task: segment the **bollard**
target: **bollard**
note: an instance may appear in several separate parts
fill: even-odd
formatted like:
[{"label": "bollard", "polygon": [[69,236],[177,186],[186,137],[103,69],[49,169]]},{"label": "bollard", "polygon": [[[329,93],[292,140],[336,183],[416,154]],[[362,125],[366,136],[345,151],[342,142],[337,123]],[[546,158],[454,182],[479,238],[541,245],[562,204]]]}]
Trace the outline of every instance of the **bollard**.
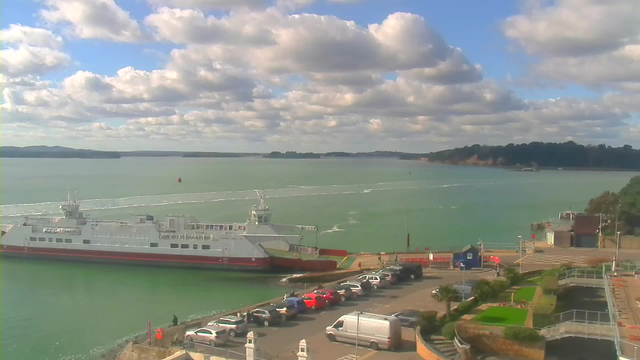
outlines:
[{"label": "bollard", "polygon": [[246,360],[255,360],[256,358],[256,345],[255,341],[257,337],[254,333],[253,330],[246,335],[247,343],[245,344],[246,352]]},{"label": "bollard", "polygon": [[307,344],[306,345],[306,340],[302,339],[299,343],[299,350],[297,354],[298,360],[308,360],[310,359],[308,351],[309,350]]}]

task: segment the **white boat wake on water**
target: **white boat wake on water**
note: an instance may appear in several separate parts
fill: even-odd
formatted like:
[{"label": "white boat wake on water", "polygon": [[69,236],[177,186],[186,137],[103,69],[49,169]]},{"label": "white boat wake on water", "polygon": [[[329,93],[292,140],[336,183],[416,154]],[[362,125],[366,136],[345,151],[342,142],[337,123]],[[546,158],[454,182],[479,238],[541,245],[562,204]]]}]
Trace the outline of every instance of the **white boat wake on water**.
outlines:
[{"label": "white boat wake on water", "polygon": [[332,229],[326,230],[321,232],[321,234],[337,232],[341,232],[346,230],[345,229],[341,229],[337,226],[341,225],[339,224],[335,225],[334,225]]}]

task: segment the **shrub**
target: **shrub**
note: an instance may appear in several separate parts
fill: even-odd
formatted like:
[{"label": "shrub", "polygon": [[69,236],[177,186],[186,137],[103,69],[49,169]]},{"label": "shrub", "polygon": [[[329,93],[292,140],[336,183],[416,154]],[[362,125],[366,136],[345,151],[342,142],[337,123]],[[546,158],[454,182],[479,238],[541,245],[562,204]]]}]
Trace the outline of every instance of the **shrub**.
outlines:
[{"label": "shrub", "polygon": [[504,270],[504,274],[505,278],[510,286],[511,286],[518,284],[522,279],[522,277],[515,268],[507,268]]},{"label": "shrub", "polygon": [[505,291],[509,286],[507,282],[508,281],[500,280],[494,280],[491,282],[491,286],[495,294],[499,294]]},{"label": "shrub", "polygon": [[488,280],[482,279],[477,282],[474,287],[474,293],[476,298],[482,301],[492,298],[496,295],[495,290],[491,285],[491,284]]},{"label": "shrub", "polygon": [[548,276],[544,276],[540,285],[540,286],[545,294],[555,294],[555,293],[558,289],[558,279],[557,275],[546,275]]},{"label": "shrub", "polygon": [[535,305],[533,311],[538,314],[552,314],[555,309],[557,301],[557,296],[553,295],[542,295],[538,300]]},{"label": "shrub", "polygon": [[424,334],[431,334],[435,333],[438,329],[440,325],[437,318],[437,311],[425,311],[420,314],[420,322],[419,324],[421,328],[421,332]]},{"label": "shrub", "polygon": [[443,337],[447,338],[449,340],[453,340],[455,336],[455,328],[456,322],[450,322],[446,324],[445,324],[441,332]]},{"label": "shrub", "polygon": [[540,341],[545,338],[534,329],[516,326],[510,326],[505,329],[503,334],[504,338],[510,340],[520,342],[535,342]]},{"label": "shrub", "polygon": [[599,266],[604,263],[608,263],[610,260],[610,259],[602,257],[597,257],[599,258],[589,258],[585,260],[585,263],[590,267],[595,267]]},{"label": "shrub", "polygon": [[555,322],[552,314],[543,314],[533,313],[532,318],[533,316],[533,326],[537,328],[541,328],[555,324]]},{"label": "shrub", "polygon": [[456,312],[461,315],[467,314],[475,305],[475,302],[473,301],[465,301],[460,303],[459,303],[456,309]]}]

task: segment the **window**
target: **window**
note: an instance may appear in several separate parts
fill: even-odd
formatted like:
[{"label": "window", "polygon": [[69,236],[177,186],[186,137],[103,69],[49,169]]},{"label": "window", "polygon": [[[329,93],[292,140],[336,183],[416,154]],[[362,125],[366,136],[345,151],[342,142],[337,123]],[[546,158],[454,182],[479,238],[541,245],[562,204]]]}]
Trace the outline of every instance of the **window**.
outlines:
[{"label": "window", "polygon": [[337,321],[333,326],[333,328],[338,329],[342,328],[344,325],[344,321],[340,320],[341,321]]},{"label": "window", "polygon": [[67,243],[72,243],[72,239],[65,239],[64,242]]},{"label": "window", "polygon": [[84,239],[83,242],[83,244],[90,244],[91,243],[90,240],[86,239]]},{"label": "window", "polygon": [[189,249],[189,244],[180,244],[180,248],[183,249]]},{"label": "window", "polygon": [[172,243],[171,245],[170,243],[170,248],[174,248],[175,249],[179,248],[179,245],[177,244]]},{"label": "window", "polygon": [[30,237],[30,241],[37,241],[37,238],[35,237]]},{"label": "window", "polygon": [[471,253],[467,253],[467,259],[471,260],[472,258],[473,260],[473,254]]},{"label": "window", "polygon": [[150,243],[150,247],[155,248],[159,247],[158,246],[158,243]]},{"label": "window", "polygon": [[56,243],[63,243],[63,239],[61,238],[56,238]]},{"label": "window", "polygon": [[48,242],[53,242],[53,238],[48,238]]},{"label": "window", "polygon": [[198,249],[198,245],[196,244],[194,244],[193,247],[193,249]]},{"label": "window", "polygon": [[210,249],[210,245],[202,245],[202,249],[204,250],[208,250]]},{"label": "window", "polygon": [[46,241],[45,237],[39,237],[38,240],[40,242],[45,242]]}]

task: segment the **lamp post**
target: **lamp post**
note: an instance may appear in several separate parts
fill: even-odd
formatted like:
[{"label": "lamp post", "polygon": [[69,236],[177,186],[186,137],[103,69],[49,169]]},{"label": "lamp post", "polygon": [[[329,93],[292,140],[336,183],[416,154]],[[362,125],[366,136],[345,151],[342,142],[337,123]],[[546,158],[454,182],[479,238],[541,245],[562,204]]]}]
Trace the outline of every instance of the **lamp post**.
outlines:
[{"label": "lamp post", "polygon": [[357,312],[356,313],[357,318],[356,331],[356,336],[355,355],[355,359],[357,360],[358,358],[358,350],[359,332],[359,319],[360,311],[359,311]]},{"label": "lamp post", "polygon": [[[616,267],[618,262],[619,251],[620,245],[619,246],[620,240],[620,231],[617,231],[616,234],[616,250],[615,261]],[[615,275],[617,272],[615,268],[613,269]]]},{"label": "lamp post", "polygon": [[519,240],[520,258],[519,263],[520,269],[520,273],[522,273],[522,236],[518,236]]},{"label": "lamp post", "polygon": [[462,262],[461,261],[460,266],[462,273],[462,280],[463,284],[462,289],[462,301],[465,301],[465,281],[464,274],[466,267],[464,263]]}]

